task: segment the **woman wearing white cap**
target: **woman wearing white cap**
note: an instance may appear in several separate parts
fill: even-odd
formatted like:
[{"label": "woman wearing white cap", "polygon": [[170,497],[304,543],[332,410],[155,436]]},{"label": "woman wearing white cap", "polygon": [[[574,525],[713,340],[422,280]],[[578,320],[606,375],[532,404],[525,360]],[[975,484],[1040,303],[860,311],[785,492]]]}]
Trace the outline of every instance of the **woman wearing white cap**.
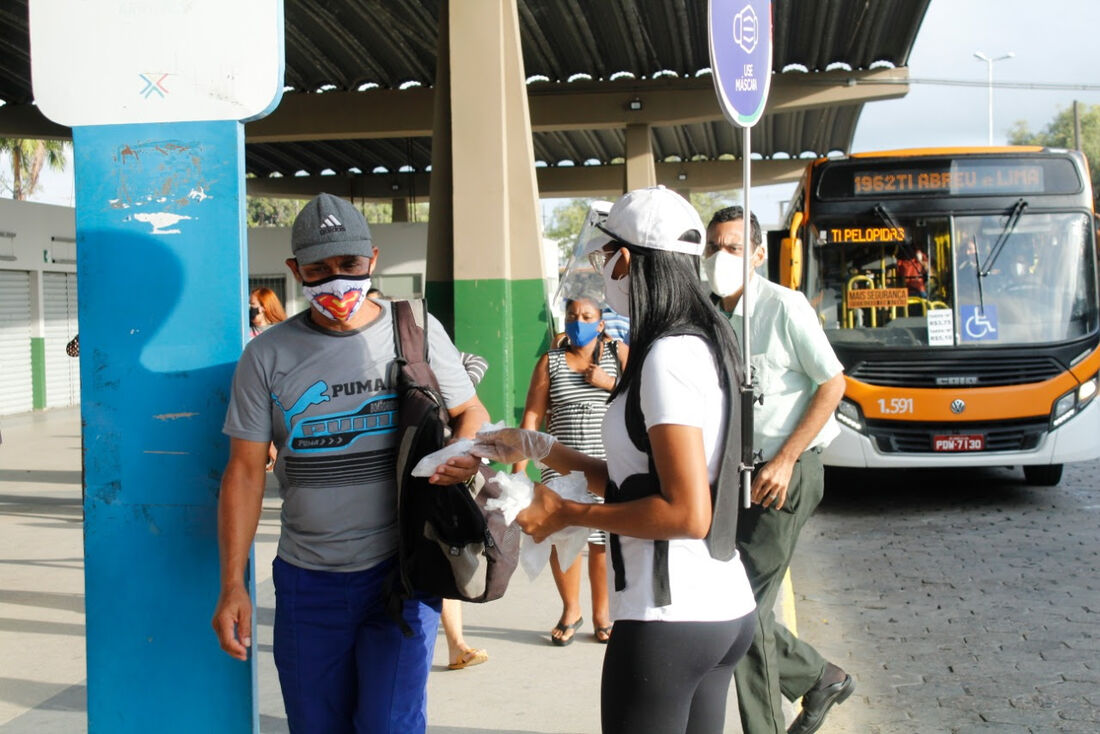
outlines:
[{"label": "woman wearing white cap", "polygon": [[[606,462],[567,448],[546,434],[510,428],[481,437],[476,453],[503,461],[536,459],[559,472],[584,471],[592,491],[607,496],[605,505],[568,502],[539,484],[533,504],[518,516],[521,527],[538,541],[567,525],[601,528],[613,533],[610,552],[611,610],[615,626],[603,667],[601,713],[603,733],[718,733],[724,729],[726,699],[734,666],[751,642],[755,604],[742,564],[731,543],[737,512],[716,513],[712,491],[722,460],[728,422],[741,420],[729,396],[737,387],[738,350],[729,323],[714,310],[697,277],[705,227],[691,205],[674,192],[658,187],[630,192],[614,204],[598,235],[585,248],[603,275],[607,304],[631,318],[632,357],[613,393],[603,424]],[[737,484],[722,477],[719,496]]]}]

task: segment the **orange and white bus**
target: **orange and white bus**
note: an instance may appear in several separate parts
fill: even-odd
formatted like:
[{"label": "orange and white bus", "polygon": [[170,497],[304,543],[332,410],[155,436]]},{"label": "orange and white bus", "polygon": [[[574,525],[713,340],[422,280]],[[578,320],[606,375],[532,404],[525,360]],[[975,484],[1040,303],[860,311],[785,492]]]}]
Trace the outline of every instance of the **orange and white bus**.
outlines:
[{"label": "orange and white bus", "polygon": [[1028,483],[1049,486],[1060,481],[1063,463],[1100,457],[1100,406],[1095,399],[1100,366],[1096,234],[1092,193],[1086,162],[1078,152],[1032,147],[907,150],[817,160],[810,164],[790,207],[785,231],[769,235],[770,278],[806,293],[846,371],[846,393],[836,414],[842,433],[823,454],[826,465],[852,467],[1022,466]]}]

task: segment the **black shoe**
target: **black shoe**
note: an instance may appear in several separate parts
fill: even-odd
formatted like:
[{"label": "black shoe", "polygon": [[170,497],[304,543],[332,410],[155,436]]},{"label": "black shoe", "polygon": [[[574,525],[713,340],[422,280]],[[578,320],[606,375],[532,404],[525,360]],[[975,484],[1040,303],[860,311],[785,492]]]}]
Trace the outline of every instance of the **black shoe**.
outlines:
[{"label": "black shoe", "polygon": [[840,704],[852,694],[855,688],[855,683],[850,675],[844,674],[843,680],[823,687],[820,682],[802,696],[802,710],[787,730],[787,734],[812,734],[820,728],[828,711],[833,705]]}]

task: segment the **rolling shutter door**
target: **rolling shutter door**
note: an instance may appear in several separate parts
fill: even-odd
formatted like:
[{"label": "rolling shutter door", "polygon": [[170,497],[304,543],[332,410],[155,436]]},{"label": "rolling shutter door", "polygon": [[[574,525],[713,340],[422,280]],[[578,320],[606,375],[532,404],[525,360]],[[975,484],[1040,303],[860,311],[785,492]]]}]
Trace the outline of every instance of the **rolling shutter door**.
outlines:
[{"label": "rolling shutter door", "polygon": [[61,273],[43,273],[43,285],[45,326],[44,331],[46,407],[65,407],[79,404],[79,360],[69,357],[65,352],[65,346],[77,333],[77,299],[75,274]]},{"label": "rolling shutter door", "polygon": [[0,270],[0,415],[31,411],[33,407],[33,387],[32,382],[30,285],[29,272]]}]

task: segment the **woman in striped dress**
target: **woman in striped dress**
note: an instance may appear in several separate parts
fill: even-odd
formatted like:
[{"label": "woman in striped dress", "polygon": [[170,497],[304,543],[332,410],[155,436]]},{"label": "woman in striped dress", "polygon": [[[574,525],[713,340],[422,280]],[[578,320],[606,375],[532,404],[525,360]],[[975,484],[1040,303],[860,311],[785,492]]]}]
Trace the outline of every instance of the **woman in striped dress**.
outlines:
[{"label": "woman in striped dress", "polygon": [[[603,337],[603,322],[599,305],[590,298],[579,298],[566,302],[566,342],[562,347],[551,349],[539,359],[532,376],[521,427],[540,431],[545,421],[547,431],[565,445],[600,459],[605,456],[601,433],[602,422],[610,392],[614,388],[625,365],[628,352],[626,345]],[[551,641],[558,646],[569,645],[583,622],[580,605],[581,563],[579,557],[568,569],[562,570],[555,549],[551,552],[551,568],[563,605],[562,615],[551,632]],[[589,537],[588,564],[593,606],[593,622],[596,640],[606,644],[611,632],[605,557],[605,532],[595,529]],[[543,468],[542,482],[558,475],[552,469]],[[523,471],[526,461],[514,465],[514,471]]]}]

